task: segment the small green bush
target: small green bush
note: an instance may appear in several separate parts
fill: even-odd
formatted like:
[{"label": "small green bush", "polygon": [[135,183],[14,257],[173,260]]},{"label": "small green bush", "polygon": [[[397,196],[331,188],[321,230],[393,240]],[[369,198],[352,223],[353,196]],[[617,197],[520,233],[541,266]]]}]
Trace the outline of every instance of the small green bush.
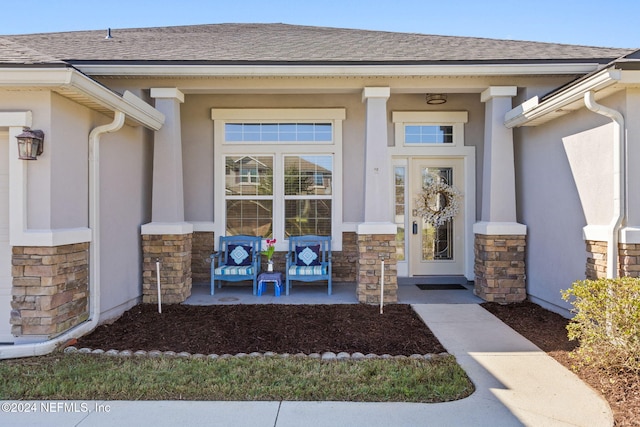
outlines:
[{"label": "small green bush", "polygon": [[626,277],[615,279],[583,280],[574,282],[571,288],[562,292],[562,299],[573,303],[575,316],[567,327],[569,340],[577,339],[580,344],[575,353],[583,363],[606,368],[620,368],[640,372],[640,279]]}]

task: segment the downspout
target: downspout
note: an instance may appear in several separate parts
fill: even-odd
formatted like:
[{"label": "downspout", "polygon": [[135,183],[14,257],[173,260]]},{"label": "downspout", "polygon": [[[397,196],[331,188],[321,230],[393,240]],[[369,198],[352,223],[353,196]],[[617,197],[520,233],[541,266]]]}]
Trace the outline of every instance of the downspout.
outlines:
[{"label": "downspout", "polygon": [[618,111],[599,104],[595,101],[593,91],[590,91],[584,94],[584,99],[586,107],[590,110],[596,113],[607,117],[611,119],[614,125],[613,164],[613,215],[610,224],[610,231],[607,242],[607,267],[606,278],[618,278],[618,248],[619,236],[625,216],[625,165],[626,161],[624,119],[623,115]]},{"label": "downspout", "polygon": [[56,337],[50,340],[38,343],[22,344],[7,346],[0,346],[0,359],[25,357],[45,355],[52,352],[60,345],[72,339],[80,337],[90,332],[98,326],[100,311],[100,246],[99,183],[99,142],[103,134],[117,131],[124,125],[125,114],[119,111],[115,111],[112,123],[94,128],[89,135],[89,226],[92,231],[92,237],[89,250],[89,296],[90,300],[88,320]]}]

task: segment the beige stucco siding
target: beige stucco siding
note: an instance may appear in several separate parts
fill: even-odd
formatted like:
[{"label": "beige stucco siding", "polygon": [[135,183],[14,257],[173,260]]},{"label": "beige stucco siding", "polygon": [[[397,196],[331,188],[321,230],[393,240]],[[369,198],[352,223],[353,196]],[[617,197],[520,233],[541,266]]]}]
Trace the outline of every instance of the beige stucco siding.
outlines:
[{"label": "beige stucco siding", "polygon": [[[573,281],[585,278],[586,256],[583,228],[588,225],[605,225],[610,222],[612,214],[612,158],[613,128],[610,120],[584,109],[536,127],[518,128],[515,143],[518,221],[528,226],[527,245],[527,291],[531,297],[568,310],[571,306],[562,300],[559,290],[569,288]],[[601,103],[614,106],[616,99],[605,99]]]},{"label": "beige stucco siding", "polygon": [[151,221],[152,141],[150,132],[139,127],[135,128],[125,126],[114,134],[106,134],[101,138],[100,153],[101,237],[101,311],[104,318],[116,316],[136,302],[141,295],[142,271],[141,239],[140,226]]},{"label": "beige stucco siding", "polygon": [[88,227],[88,137],[92,123],[90,110],[72,101],[54,93],[51,100],[51,128],[45,138],[45,150],[49,152],[51,167],[50,189],[51,193],[51,229],[58,229]]}]

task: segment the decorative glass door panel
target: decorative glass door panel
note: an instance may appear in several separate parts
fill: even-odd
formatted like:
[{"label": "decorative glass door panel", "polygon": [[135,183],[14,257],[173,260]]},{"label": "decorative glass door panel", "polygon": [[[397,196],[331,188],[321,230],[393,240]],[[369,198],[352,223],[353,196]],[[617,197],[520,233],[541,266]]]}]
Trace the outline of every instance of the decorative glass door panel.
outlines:
[{"label": "decorative glass door panel", "polygon": [[460,194],[454,196],[455,192],[464,187],[463,168],[463,160],[443,158],[444,159],[412,159],[411,164],[411,199],[409,203],[411,216],[410,245],[410,270],[412,275],[455,275],[464,273],[464,203]]}]

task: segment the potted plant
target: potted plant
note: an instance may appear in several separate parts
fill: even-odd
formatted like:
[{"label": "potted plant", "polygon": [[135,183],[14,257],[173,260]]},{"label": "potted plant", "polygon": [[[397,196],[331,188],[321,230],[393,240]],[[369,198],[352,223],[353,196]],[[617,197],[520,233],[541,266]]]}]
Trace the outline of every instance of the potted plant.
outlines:
[{"label": "potted plant", "polygon": [[267,246],[266,250],[262,251],[261,254],[267,257],[267,271],[272,273],[273,269],[273,263],[272,258],[275,251],[275,247],[276,239],[266,239],[266,246]]}]

